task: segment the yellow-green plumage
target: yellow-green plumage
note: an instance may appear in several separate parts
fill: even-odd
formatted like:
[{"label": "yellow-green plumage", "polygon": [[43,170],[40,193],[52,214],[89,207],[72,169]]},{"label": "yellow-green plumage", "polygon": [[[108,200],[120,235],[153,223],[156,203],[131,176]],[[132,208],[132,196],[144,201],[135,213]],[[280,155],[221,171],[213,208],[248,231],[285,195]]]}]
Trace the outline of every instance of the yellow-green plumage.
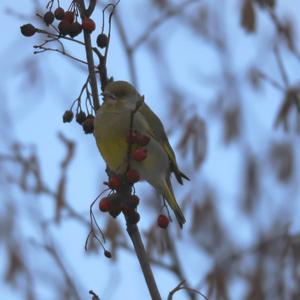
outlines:
[{"label": "yellow-green plumage", "polygon": [[[141,97],[131,85],[125,82],[117,81],[109,84],[104,92],[106,99],[97,112],[94,123],[95,127],[95,137],[100,152],[110,169],[116,173],[121,174],[125,172],[127,165],[127,152],[128,146],[126,139],[130,129],[130,118],[131,112],[135,107],[137,102]],[[173,193],[170,181],[170,173],[174,172],[178,180],[182,183],[181,177],[187,177],[178,170],[174,152],[169,143],[162,124],[158,117],[154,114],[146,104],[143,104],[134,116],[133,129],[152,138],[147,146],[147,158],[141,162],[131,161],[131,167],[139,172],[142,180],[146,180],[157,190],[161,193],[173,210],[180,226],[185,223],[185,219],[180,208],[177,203]]]}]

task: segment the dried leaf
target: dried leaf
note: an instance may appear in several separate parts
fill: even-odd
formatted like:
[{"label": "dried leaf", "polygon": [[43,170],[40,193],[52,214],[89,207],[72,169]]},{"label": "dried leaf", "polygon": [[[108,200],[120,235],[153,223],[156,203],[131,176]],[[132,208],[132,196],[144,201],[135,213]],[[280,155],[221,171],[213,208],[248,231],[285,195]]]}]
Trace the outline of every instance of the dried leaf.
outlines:
[{"label": "dried leaf", "polygon": [[224,128],[223,138],[225,143],[229,143],[240,136],[240,132],[241,122],[240,117],[241,119],[240,106],[238,105],[234,105],[234,106],[224,112],[224,115],[223,119],[224,125],[223,130]]},{"label": "dried leaf", "polygon": [[287,118],[290,111],[293,107],[294,106],[296,106],[299,111],[300,96],[300,92],[299,88],[290,88],[286,93],[280,109],[276,118],[275,125],[273,126],[277,127],[282,123],[284,124],[284,128],[288,130],[287,122]]},{"label": "dried leaf", "polygon": [[294,153],[291,144],[287,143],[276,143],[271,146],[270,153],[271,164],[278,179],[280,181],[284,183],[288,182],[292,177],[294,172]]},{"label": "dried leaf", "polygon": [[247,155],[249,156],[245,155],[246,162],[245,164],[244,179],[244,183],[242,187],[244,193],[242,202],[245,212],[249,213],[253,211],[256,203],[259,192],[260,186],[259,173],[259,169],[258,164],[254,156],[250,154]]},{"label": "dried leaf", "polygon": [[206,127],[204,121],[197,116],[193,116],[187,123],[185,127],[185,130],[177,146],[179,150],[181,150],[183,156],[185,156],[192,151],[194,164],[195,169],[199,168],[204,159],[206,155],[207,149],[207,136]]},{"label": "dried leaf", "polygon": [[252,0],[245,0],[242,6],[241,11],[241,16],[240,23],[241,25],[246,31],[250,33],[255,31],[256,27],[256,16]]}]

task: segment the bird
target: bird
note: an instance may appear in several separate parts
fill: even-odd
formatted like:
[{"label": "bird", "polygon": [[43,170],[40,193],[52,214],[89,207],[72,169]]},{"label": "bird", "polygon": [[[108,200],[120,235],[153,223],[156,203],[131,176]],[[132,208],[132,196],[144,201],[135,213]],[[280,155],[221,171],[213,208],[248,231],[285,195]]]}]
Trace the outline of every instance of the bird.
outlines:
[{"label": "bird", "polygon": [[[181,209],[176,200],[171,183],[171,173],[173,173],[180,184],[183,184],[183,179],[189,180],[188,176],[181,172],[177,163],[175,154],[170,144],[162,122],[159,118],[144,101],[144,96],[141,96],[134,86],[125,81],[111,81],[106,86],[103,93],[103,102],[97,111],[94,121],[94,134],[99,151],[110,170],[117,174],[124,174],[128,165],[128,143],[126,139],[130,131],[137,132],[150,138],[146,147],[147,151],[147,157],[142,161],[130,160],[130,167],[138,171],[142,180],[146,181],[155,188],[156,191],[160,193],[167,202],[173,211],[181,229],[186,221]],[[133,110],[136,110],[133,117],[132,127],[129,125]]]}]

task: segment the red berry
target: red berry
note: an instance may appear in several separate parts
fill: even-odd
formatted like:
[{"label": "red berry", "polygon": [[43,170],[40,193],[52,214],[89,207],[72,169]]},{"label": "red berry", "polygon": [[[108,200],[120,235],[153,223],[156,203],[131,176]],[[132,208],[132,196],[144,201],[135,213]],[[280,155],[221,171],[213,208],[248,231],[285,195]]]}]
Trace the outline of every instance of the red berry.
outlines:
[{"label": "red berry", "polygon": [[104,212],[108,212],[110,209],[110,199],[107,197],[105,197],[101,199],[99,203],[99,207],[100,211]]},{"label": "red berry", "polygon": [[138,206],[139,202],[139,197],[135,195],[131,195],[128,201],[128,203],[131,207],[136,208]]},{"label": "red berry", "polygon": [[116,175],[112,176],[109,180],[108,184],[109,188],[116,190],[120,188],[121,182],[120,177]]},{"label": "red berry", "polygon": [[168,227],[169,223],[169,219],[166,215],[162,215],[162,214],[158,216],[157,221],[158,226],[165,229]]},{"label": "red berry", "polygon": [[66,11],[68,12],[65,12],[63,19],[69,22],[69,23],[73,23],[75,14],[73,13],[75,12],[70,11]]},{"label": "red berry", "polygon": [[133,159],[140,162],[141,161],[145,160],[147,156],[147,150],[143,148],[139,148],[141,149],[136,149],[133,154]]},{"label": "red berry", "polygon": [[59,7],[55,10],[54,14],[56,19],[58,20],[62,20],[64,17],[65,13],[63,8]]},{"label": "red berry", "polygon": [[73,116],[74,116],[72,111],[71,110],[67,110],[67,112],[66,110],[63,116],[63,122],[66,123],[71,122],[73,118]]},{"label": "red berry", "polygon": [[117,203],[113,203],[111,200],[109,212],[111,216],[115,218],[121,213],[122,209],[121,205]]},{"label": "red berry", "polygon": [[108,43],[108,38],[106,34],[102,33],[100,34],[99,34],[96,41],[98,46],[98,47],[103,48],[107,47]]},{"label": "red berry", "polygon": [[129,184],[133,184],[139,181],[140,180],[140,176],[139,172],[133,169],[131,170],[129,170],[126,175],[127,181]]},{"label": "red berry", "polygon": [[50,11],[49,11],[45,13],[43,17],[44,21],[46,24],[48,26],[53,23],[54,19],[54,14]]},{"label": "red berry", "polygon": [[150,141],[150,137],[147,136],[142,134],[137,134],[136,139],[136,144],[138,144],[140,146],[146,146]]},{"label": "red berry", "polygon": [[24,36],[29,37],[33,36],[36,32],[36,28],[31,24],[24,24],[26,25],[22,25],[20,28],[21,32]]},{"label": "red berry", "polygon": [[58,25],[58,28],[61,34],[65,36],[66,35],[70,33],[71,29],[71,23],[70,23],[66,20],[63,19]]},{"label": "red berry", "polygon": [[83,129],[86,134],[89,134],[94,132],[94,117],[91,115],[89,115],[82,124]]},{"label": "red berry", "polygon": [[83,21],[82,25],[83,29],[90,33],[95,30],[96,26],[95,22],[90,18],[85,18]]},{"label": "red berry", "polygon": [[73,23],[72,23],[70,27],[70,30],[69,35],[73,38],[81,33],[82,29],[82,25],[78,22],[77,21]]}]

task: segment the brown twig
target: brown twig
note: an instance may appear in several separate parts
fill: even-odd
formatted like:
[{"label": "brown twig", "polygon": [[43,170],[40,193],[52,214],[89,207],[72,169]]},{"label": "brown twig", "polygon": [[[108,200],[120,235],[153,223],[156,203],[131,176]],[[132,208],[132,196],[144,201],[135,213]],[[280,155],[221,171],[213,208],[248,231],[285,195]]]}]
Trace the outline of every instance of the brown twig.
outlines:
[{"label": "brown twig", "polygon": [[64,51],[65,50],[55,49],[51,48],[42,46],[34,46],[35,49],[40,49],[33,52],[34,54],[38,54],[42,53],[46,51],[57,52],[64,55],[65,56],[70,58],[80,63],[87,65],[87,62],[75,57],[72,55]]},{"label": "brown twig", "polygon": [[186,287],[185,285],[184,287],[185,281],[184,279],[183,281],[182,281],[171,291],[170,292],[168,296],[167,300],[172,300],[175,293],[181,290],[186,290],[192,293],[201,295],[204,299],[208,300],[208,299],[205,295],[194,289]]},{"label": "brown twig", "polygon": [[183,9],[184,9],[190,4],[194,2],[198,2],[199,4],[199,0],[187,0],[182,3],[174,7],[172,7],[166,10],[159,18],[155,20],[151,23],[149,25],[142,35],[141,36],[137,38],[130,48],[130,49],[135,50],[139,47],[146,41],[148,40],[151,34],[155,30],[172,17],[182,13]]},{"label": "brown twig", "polygon": [[109,4],[104,7],[102,11],[102,34],[104,30],[105,14],[106,9],[107,9],[112,6],[112,9],[109,15],[109,20],[108,39],[107,46],[106,44],[104,55],[100,53],[99,57],[100,61],[98,68],[100,76],[101,86],[102,91],[104,91],[106,86],[108,82],[107,67],[106,68],[108,53],[110,42],[111,34],[112,18],[114,14],[116,6],[119,4],[120,0],[119,0],[114,4]]},{"label": "brown twig", "polygon": [[[93,49],[91,41],[91,34],[84,30],[84,40],[86,52],[86,56],[87,60],[90,79],[90,83],[92,91],[93,106],[95,111],[96,112],[100,106],[99,96],[98,91],[98,87],[96,77],[94,60],[93,53]],[[85,8],[84,0],[77,0],[79,7],[82,20],[86,17],[87,17],[87,12]],[[95,0],[90,0],[93,1]]]},{"label": "brown twig", "polygon": [[[51,256],[59,268],[61,270],[64,277],[67,285],[70,289],[72,292],[72,294],[76,300],[81,300],[80,294],[77,290],[76,286],[66,268],[64,265],[63,261],[55,246],[54,245],[53,241],[51,241],[44,245],[40,244],[36,241],[32,241],[33,244],[37,246],[43,247]],[[49,234],[46,235],[49,237]]]},{"label": "brown twig", "polygon": [[92,300],[100,300],[99,296],[93,291],[91,290],[90,289],[89,294],[92,295]]},{"label": "brown twig", "polygon": [[127,221],[127,231],[132,241],[137,256],[145,278],[148,288],[149,292],[151,296],[152,300],[159,300],[163,299],[161,297],[154,278],[149,262],[149,258],[145,250],[139,231],[137,226],[133,224],[129,224]]},{"label": "brown twig", "polygon": [[130,47],[126,33],[124,29],[124,24],[123,26],[122,21],[118,14],[117,13],[115,19],[117,28],[126,54],[128,63],[130,78],[131,83],[136,87],[138,86],[136,71],[134,60],[134,52],[135,48],[131,46]]}]

